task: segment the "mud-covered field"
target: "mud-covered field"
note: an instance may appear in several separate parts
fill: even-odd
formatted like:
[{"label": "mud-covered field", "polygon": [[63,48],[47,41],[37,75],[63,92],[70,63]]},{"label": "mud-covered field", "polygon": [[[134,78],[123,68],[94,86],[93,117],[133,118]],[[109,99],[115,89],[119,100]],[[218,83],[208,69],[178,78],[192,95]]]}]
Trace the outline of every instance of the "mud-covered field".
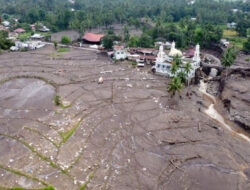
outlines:
[{"label": "mud-covered field", "polygon": [[[245,190],[250,189],[250,143],[236,136],[202,112],[203,108],[199,109],[201,100],[206,104],[197,86],[190,86],[182,92],[182,97],[173,101],[167,92],[168,79],[152,75],[124,63],[114,64],[104,55],[87,50],[73,49],[66,53],[57,53],[50,45],[39,51],[7,53],[0,55],[0,189],[7,189],[13,187],[21,187],[25,189],[40,189],[50,185],[59,190],[101,189],[124,190],[234,190]],[[56,95],[60,96],[62,104],[57,107],[53,101]],[[98,85],[97,81],[101,75],[105,83]],[[192,93],[191,97],[186,96],[187,90]]]}]

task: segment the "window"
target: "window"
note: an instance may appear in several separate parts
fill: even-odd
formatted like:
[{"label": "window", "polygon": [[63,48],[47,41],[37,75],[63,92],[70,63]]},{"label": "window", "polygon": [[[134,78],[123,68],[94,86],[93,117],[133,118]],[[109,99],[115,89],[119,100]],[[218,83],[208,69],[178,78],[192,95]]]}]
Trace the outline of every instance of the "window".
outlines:
[{"label": "window", "polygon": [[160,68],[160,64],[157,64],[157,68]]},{"label": "window", "polygon": [[162,68],[165,69],[165,65],[162,65]]}]

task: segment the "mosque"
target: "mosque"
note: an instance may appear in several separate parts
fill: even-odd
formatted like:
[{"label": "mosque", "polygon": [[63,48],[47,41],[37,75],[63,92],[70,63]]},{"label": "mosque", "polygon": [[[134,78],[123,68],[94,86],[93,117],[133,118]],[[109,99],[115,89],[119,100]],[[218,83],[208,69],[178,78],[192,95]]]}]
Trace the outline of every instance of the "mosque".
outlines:
[{"label": "mosque", "polygon": [[[159,47],[159,52],[156,59],[155,66],[152,67],[152,71],[156,73],[157,74],[163,75],[169,77],[173,77],[177,75],[180,72],[184,71],[184,68],[185,64],[190,63],[192,67],[191,71],[190,72],[187,77],[188,79],[189,80],[190,80],[195,77],[195,72],[200,66],[200,47],[201,46],[197,45],[196,46],[193,57],[192,58],[184,56],[182,52],[179,50],[175,48],[175,42],[173,42],[171,46],[171,48],[169,54],[167,55],[164,51],[162,46]],[[171,70],[173,62],[174,57],[177,57],[175,56],[179,56],[182,62],[182,64],[178,70],[175,75],[171,73]]]}]

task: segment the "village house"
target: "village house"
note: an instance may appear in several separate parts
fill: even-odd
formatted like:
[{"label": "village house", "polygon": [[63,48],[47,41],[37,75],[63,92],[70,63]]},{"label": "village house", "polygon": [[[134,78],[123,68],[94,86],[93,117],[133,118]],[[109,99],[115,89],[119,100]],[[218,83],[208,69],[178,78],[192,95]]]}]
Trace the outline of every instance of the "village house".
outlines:
[{"label": "village house", "polygon": [[42,27],[38,29],[38,31],[43,32],[50,32],[50,30],[47,26],[43,25],[42,26]]},{"label": "village house", "polygon": [[10,22],[8,21],[3,21],[2,24],[3,26],[8,27],[10,26]]},{"label": "village house", "polygon": [[2,25],[0,25],[0,31],[8,31],[10,30],[6,27]]},{"label": "village house", "polygon": [[105,36],[102,34],[87,33],[82,37],[83,43],[94,44],[99,44],[101,43],[101,39]]},{"label": "village house", "polygon": [[43,35],[39,34],[35,34],[31,36],[31,39],[36,40],[40,40],[45,38]]},{"label": "village house", "polygon": [[25,33],[27,31],[22,28],[16,28],[18,29],[14,30],[14,32],[20,34],[21,33]]},{"label": "village house", "polygon": [[119,60],[123,60],[127,58],[127,51],[123,46],[119,46],[115,45],[113,48],[114,52],[114,56],[113,54],[114,59]]},{"label": "village house", "polygon": [[227,23],[227,29],[236,29],[237,25],[237,23],[233,22],[231,23]]},{"label": "village house", "polygon": [[150,64],[153,65],[156,59],[156,57],[158,50],[157,50],[153,48],[139,48],[131,47],[130,49],[129,47],[129,51],[128,49],[130,55],[128,55],[128,59],[130,60],[130,59],[134,61],[134,59],[139,60],[140,60],[141,63],[142,59],[146,64]]},{"label": "village house", "polygon": [[230,46],[230,42],[229,41],[225,39],[221,39],[220,42],[220,44],[224,47],[229,47]]}]

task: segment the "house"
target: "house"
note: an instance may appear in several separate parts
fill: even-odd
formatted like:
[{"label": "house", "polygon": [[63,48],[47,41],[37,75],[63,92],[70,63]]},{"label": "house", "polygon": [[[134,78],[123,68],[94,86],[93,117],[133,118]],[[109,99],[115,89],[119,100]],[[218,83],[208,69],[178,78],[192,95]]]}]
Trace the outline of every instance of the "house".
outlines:
[{"label": "house", "polygon": [[122,46],[117,46],[117,45],[113,47],[114,53],[113,57],[115,58],[113,59],[120,60],[128,58],[127,57],[127,53],[126,49]]},{"label": "house", "polygon": [[20,33],[25,33],[27,31],[22,28],[16,28],[18,29],[14,30],[14,32],[19,34]]},{"label": "house", "polygon": [[231,23],[227,23],[227,29],[236,29],[237,25],[237,23],[233,22]]},{"label": "house", "polygon": [[42,26],[39,30],[38,28],[38,31],[43,32],[50,32],[50,29],[43,25]]},{"label": "house", "polygon": [[40,34],[35,34],[31,36],[31,39],[36,40],[40,39],[38,40],[40,40],[44,38],[44,36]]},{"label": "house", "polygon": [[197,21],[197,18],[195,17],[193,17],[189,20],[193,21]]},{"label": "house", "polygon": [[[134,57],[139,57],[139,59],[143,60],[148,64],[154,64],[155,60],[156,60],[156,56],[158,51],[152,48],[136,48],[133,47],[129,48],[129,50],[130,56],[129,54],[128,59],[134,60]],[[136,55],[137,56],[132,56],[132,55]]]},{"label": "house", "polygon": [[230,46],[230,42],[225,39],[221,39],[220,42],[220,44],[224,47],[229,47]]},{"label": "house", "polygon": [[[195,77],[195,72],[200,66],[200,47],[201,46],[197,45],[196,46],[193,58],[191,59],[187,57],[183,56],[181,57],[182,63],[182,64],[175,74],[172,73],[171,70],[173,62],[173,56],[172,58],[173,53],[170,55],[168,55],[164,52],[163,47],[164,46],[160,46],[158,56],[157,54],[156,62],[155,66],[152,67],[152,71],[155,73],[165,76],[172,77],[176,76],[178,73],[184,71],[184,66],[188,63],[190,63],[192,67],[191,71],[190,72],[187,77],[188,79],[189,80],[190,80]],[[178,52],[175,48],[175,44],[173,41],[172,46],[172,52],[176,52],[175,51],[179,53],[179,49]]]},{"label": "house", "polygon": [[8,31],[8,28],[2,25],[0,25],[0,31]]},{"label": "house", "polygon": [[184,56],[188,58],[193,58],[195,54],[195,50],[196,49],[192,48],[190,49],[189,49],[183,53]]},{"label": "house", "polygon": [[36,24],[31,24],[30,26],[33,32],[34,31],[36,30],[35,25]]},{"label": "house", "polygon": [[82,37],[83,42],[88,43],[95,44],[99,44],[101,43],[101,39],[105,36],[102,34],[87,33]]},{"label": "house", "polygon": [[2,24],[3,26],[8,27],[10,24],[10,22],[8,21],[3,21]]},{"label": "house", "polygon": [[18,51],[17,50],[26,48],[30,50],[35,50],[41,48],[45,46],[45,43],[41,41],[28,41],[24,42],[16,41],[15,44],[16,45],[12,47],[13,52],[14,51]]}]

